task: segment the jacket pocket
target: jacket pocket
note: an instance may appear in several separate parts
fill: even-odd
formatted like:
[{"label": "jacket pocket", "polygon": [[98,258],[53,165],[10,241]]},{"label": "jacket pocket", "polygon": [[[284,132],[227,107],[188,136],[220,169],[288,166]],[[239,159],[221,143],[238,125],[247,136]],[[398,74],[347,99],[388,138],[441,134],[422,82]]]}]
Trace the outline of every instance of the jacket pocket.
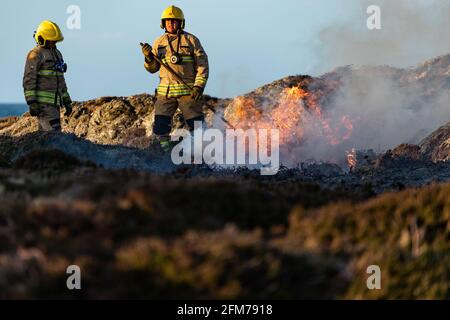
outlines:
[{"label": "jacket pocket", "polygon": [[165,46],[159,46],[157,49],[158,57],[161,59],[163,59],[166,55],[167,50]]}]

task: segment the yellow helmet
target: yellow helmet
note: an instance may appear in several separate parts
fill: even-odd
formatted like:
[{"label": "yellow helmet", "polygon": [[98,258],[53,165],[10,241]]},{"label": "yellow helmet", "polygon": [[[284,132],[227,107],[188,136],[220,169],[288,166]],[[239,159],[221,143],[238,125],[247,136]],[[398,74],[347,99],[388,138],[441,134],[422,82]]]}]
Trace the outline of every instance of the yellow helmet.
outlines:
[{"label": "yellow helmet", "polygon": [[184,29],[185,24],[185,20],[183,12],[180,8],[177,7],[172,5],[172,6],[167,7],[163,12],[161,18],[161,24],[160,26],[163,30],[165,27],[164,20],[167,19],[177,19],[181,21],[181,29]]},{"label": "yellow helmet", "polygon": [[54,41],[59,42],[64,40],[63,34],[57,24],[51,21],[47,20],[45,20],[40,23],[34,35],[34,37],[37,43],[41,45],[45,46],[47,41]]}]

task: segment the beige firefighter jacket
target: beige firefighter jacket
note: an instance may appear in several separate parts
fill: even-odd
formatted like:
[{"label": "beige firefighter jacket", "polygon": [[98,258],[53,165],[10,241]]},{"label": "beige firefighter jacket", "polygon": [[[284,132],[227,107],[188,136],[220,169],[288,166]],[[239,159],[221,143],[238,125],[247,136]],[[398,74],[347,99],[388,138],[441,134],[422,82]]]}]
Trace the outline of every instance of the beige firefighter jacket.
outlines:
[{"label": "beige firefighter jacket", "polygon": [[61,53],[58,49],[51,49],[39,46],[37,46],[28,53],[26,61],[23,79],[23,85],[25,98],[28,104],[35,103],[39,103],[58,106],[65,105],[71,102],[70,96],[68,92],[63,72],[57,71],[55,69],[56,61],[63,61],[63,57]]},{"label": "beige firefighter jacket", "polygon": [[[153,54],[158,57],[166,64],[170,66],[173,70],[179,74],[188,85],[193,86],[205,87],[209,76],[209,70],[208,57],[197,37],[187,32],[183,32],[178,35],[173,35],[166,33],[154,41],[153,46]],[[157,89],[157,94],[169,97],[178,97],[191,94],[189,88],[158,63],[155,59],[149,61],[146,59],[144,65],[147,71],[151,73],[156,73],[159,69],[160,83]],[[182,61],[177,64],[171,63],[171,57],[177,51]]]}]

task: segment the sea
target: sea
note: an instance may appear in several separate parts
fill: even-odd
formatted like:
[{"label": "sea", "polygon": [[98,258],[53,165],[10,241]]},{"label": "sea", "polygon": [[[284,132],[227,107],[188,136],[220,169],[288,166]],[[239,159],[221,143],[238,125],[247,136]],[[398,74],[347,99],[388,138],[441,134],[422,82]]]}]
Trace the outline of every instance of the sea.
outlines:
[{"label": "sea", "polygon": [[19,116],[28,111],[28,107],[27,104],[23,103],[0,103],[0,117],[15,116]]}]

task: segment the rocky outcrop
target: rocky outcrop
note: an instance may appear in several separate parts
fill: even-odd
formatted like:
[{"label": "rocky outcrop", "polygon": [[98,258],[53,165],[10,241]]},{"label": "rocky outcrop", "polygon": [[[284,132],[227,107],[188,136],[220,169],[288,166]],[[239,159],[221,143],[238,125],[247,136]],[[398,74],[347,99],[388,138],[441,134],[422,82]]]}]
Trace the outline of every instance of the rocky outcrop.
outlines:
[{"label": "rocky outcrop", "polygon": [[[247,122],[251,124],[255,120],[264,119],[264,115],[278,117],[275,121],[275,125],[283,127],[290,120],[299,116],[297,111],[288,103],[281,103],[291,88],[298,88],[302,91],[293,94],[295,101],[295,94],[304,94],[301,112],[311,112],[317,116],[315,125],[324,125],[320,132],[328,140],[334,140],[339,134],[346,135],[346,131],[353,123],[345,123],[333,131],[329,127],[331,123],[322,124],[327,120],[322,114],[331,107],[335,97],[341,95],[340,88],[345,79],[357,79],[361,76],[387,77],[394,80],[403,91],[417,93],[417,99],[410,100],[411,108],[418,108],[418,104],[425,104],[438,96],[443,99],[442,92],[450,92],[450,54],[426,62],[416,68],[404,70],[385,66],[379,67],[363,67],[358,69],[351,67],[341,67],[320,77],[314,77],[301,75],[286,77],[256,89],[249,93],[234,99],[217,99],[205,95],[204,108],[209,126],[226,127],[219,117],[215,117],[207,104],[234,124],[238,114],[243,112],[248,117]],[[74,111],[69,118],[63,117],[62,126],[65,132],[101,145],[118,145],[143,149],[149,146],[152,133],[153,111],[154,106],[153,95],[141,94],[128,97],[104,97],[83,102],[74,102]],[[435,161],[449,160],[448,124],[420,143],[423,158]],[[37,131],[37,120],[26,113],[21,117],[13,117],[5,118],[0,121],[0,135],[17,137]],[[303,131],[304,122],[311,119],[297,119],[286,125],[290,126],[299,126],[298,130],[292,129],[283,133],[285,136],[294,137],[292,142],[296,148],[297,131]],[[173,128],[179,128],[185,124],[181,114],[177,113],[174,119]],[[418,137],[410,137],[415,143],[424,137],[423,131]],[[284,106],[292,108],[287,115],[282,116]],[[275,119],[269,119],[269,124],[273,124]]]},{"label": "rocky outcrop", "polygon": [[391,166],[395,165],[400,167],[408,164],[406,163],[439,162],[446,162],[450,160],[450,122],[445,125],[437,129],[421,141],[419,145],[406,144],[402,144],[393,149],[386,152],[378,157],[377,162],[378,167],[386,165]]},{"label": "rocky outcrop", "polygon": [[[73,112],[69,118],[61,114],[62,120],[62,130],[66,133],[71,133],[78,137],[85,139],[97,144],[108,145],[120,145],[142,149],[149,146],[152,133],[153,114],[154,106],[153,96],[146,94],[142,94],[128,97],[102,97],[97,99],[84,102],[75,102],[73,105]],[[17,137],[38,131],[38,126],[36,118],[32,117],[26,112],[22,117],[12,117],[4,118],[0,124],[0,135],[5,136]],[[181,113],[177,112],[174,118],[173,128],[178,128],[184,126],[184,122]],[[219,104],[219,100],[205,96],[204,102],[215,107]],[[211,122],[212,111],[205,106],[205,112],[207,115],[207,120]]]},{"label": "rocky outcrop", "polygon": [[4,129],[5,128],[9,127],[15,123],[21,118],[16,116],[12,116],[10,117],[0,118],[0,130]]},{"label": "rocky outcrop", "polygon": [[434,162],[443,161],[450,161],[450,122],[435,131],[423,140],[420,144],[421,151],[426,158],[430,159]]},{"label": "rocky outcrop", "polygon": [[[149,137],[151,133],[146,130],[151,127],[151,121],[153,106],[152,97],[147,95],[140,95],[126,98],[114,97],[104,97],[94,100],[87,101],[82,103],[78,102],[73,104],[73,112],[69,118],[62,116],[62,124],[63,132],[73,133],[77,136],[99,144],[119,144],[127,146],[143,147],[148,146]],[[0,130],[1,135],[16,137],[21,136],[37,131],[38,127],[36,118],[30,117],[27,113],[14,121],[8,121],[8,125],[3,126]]]}]

